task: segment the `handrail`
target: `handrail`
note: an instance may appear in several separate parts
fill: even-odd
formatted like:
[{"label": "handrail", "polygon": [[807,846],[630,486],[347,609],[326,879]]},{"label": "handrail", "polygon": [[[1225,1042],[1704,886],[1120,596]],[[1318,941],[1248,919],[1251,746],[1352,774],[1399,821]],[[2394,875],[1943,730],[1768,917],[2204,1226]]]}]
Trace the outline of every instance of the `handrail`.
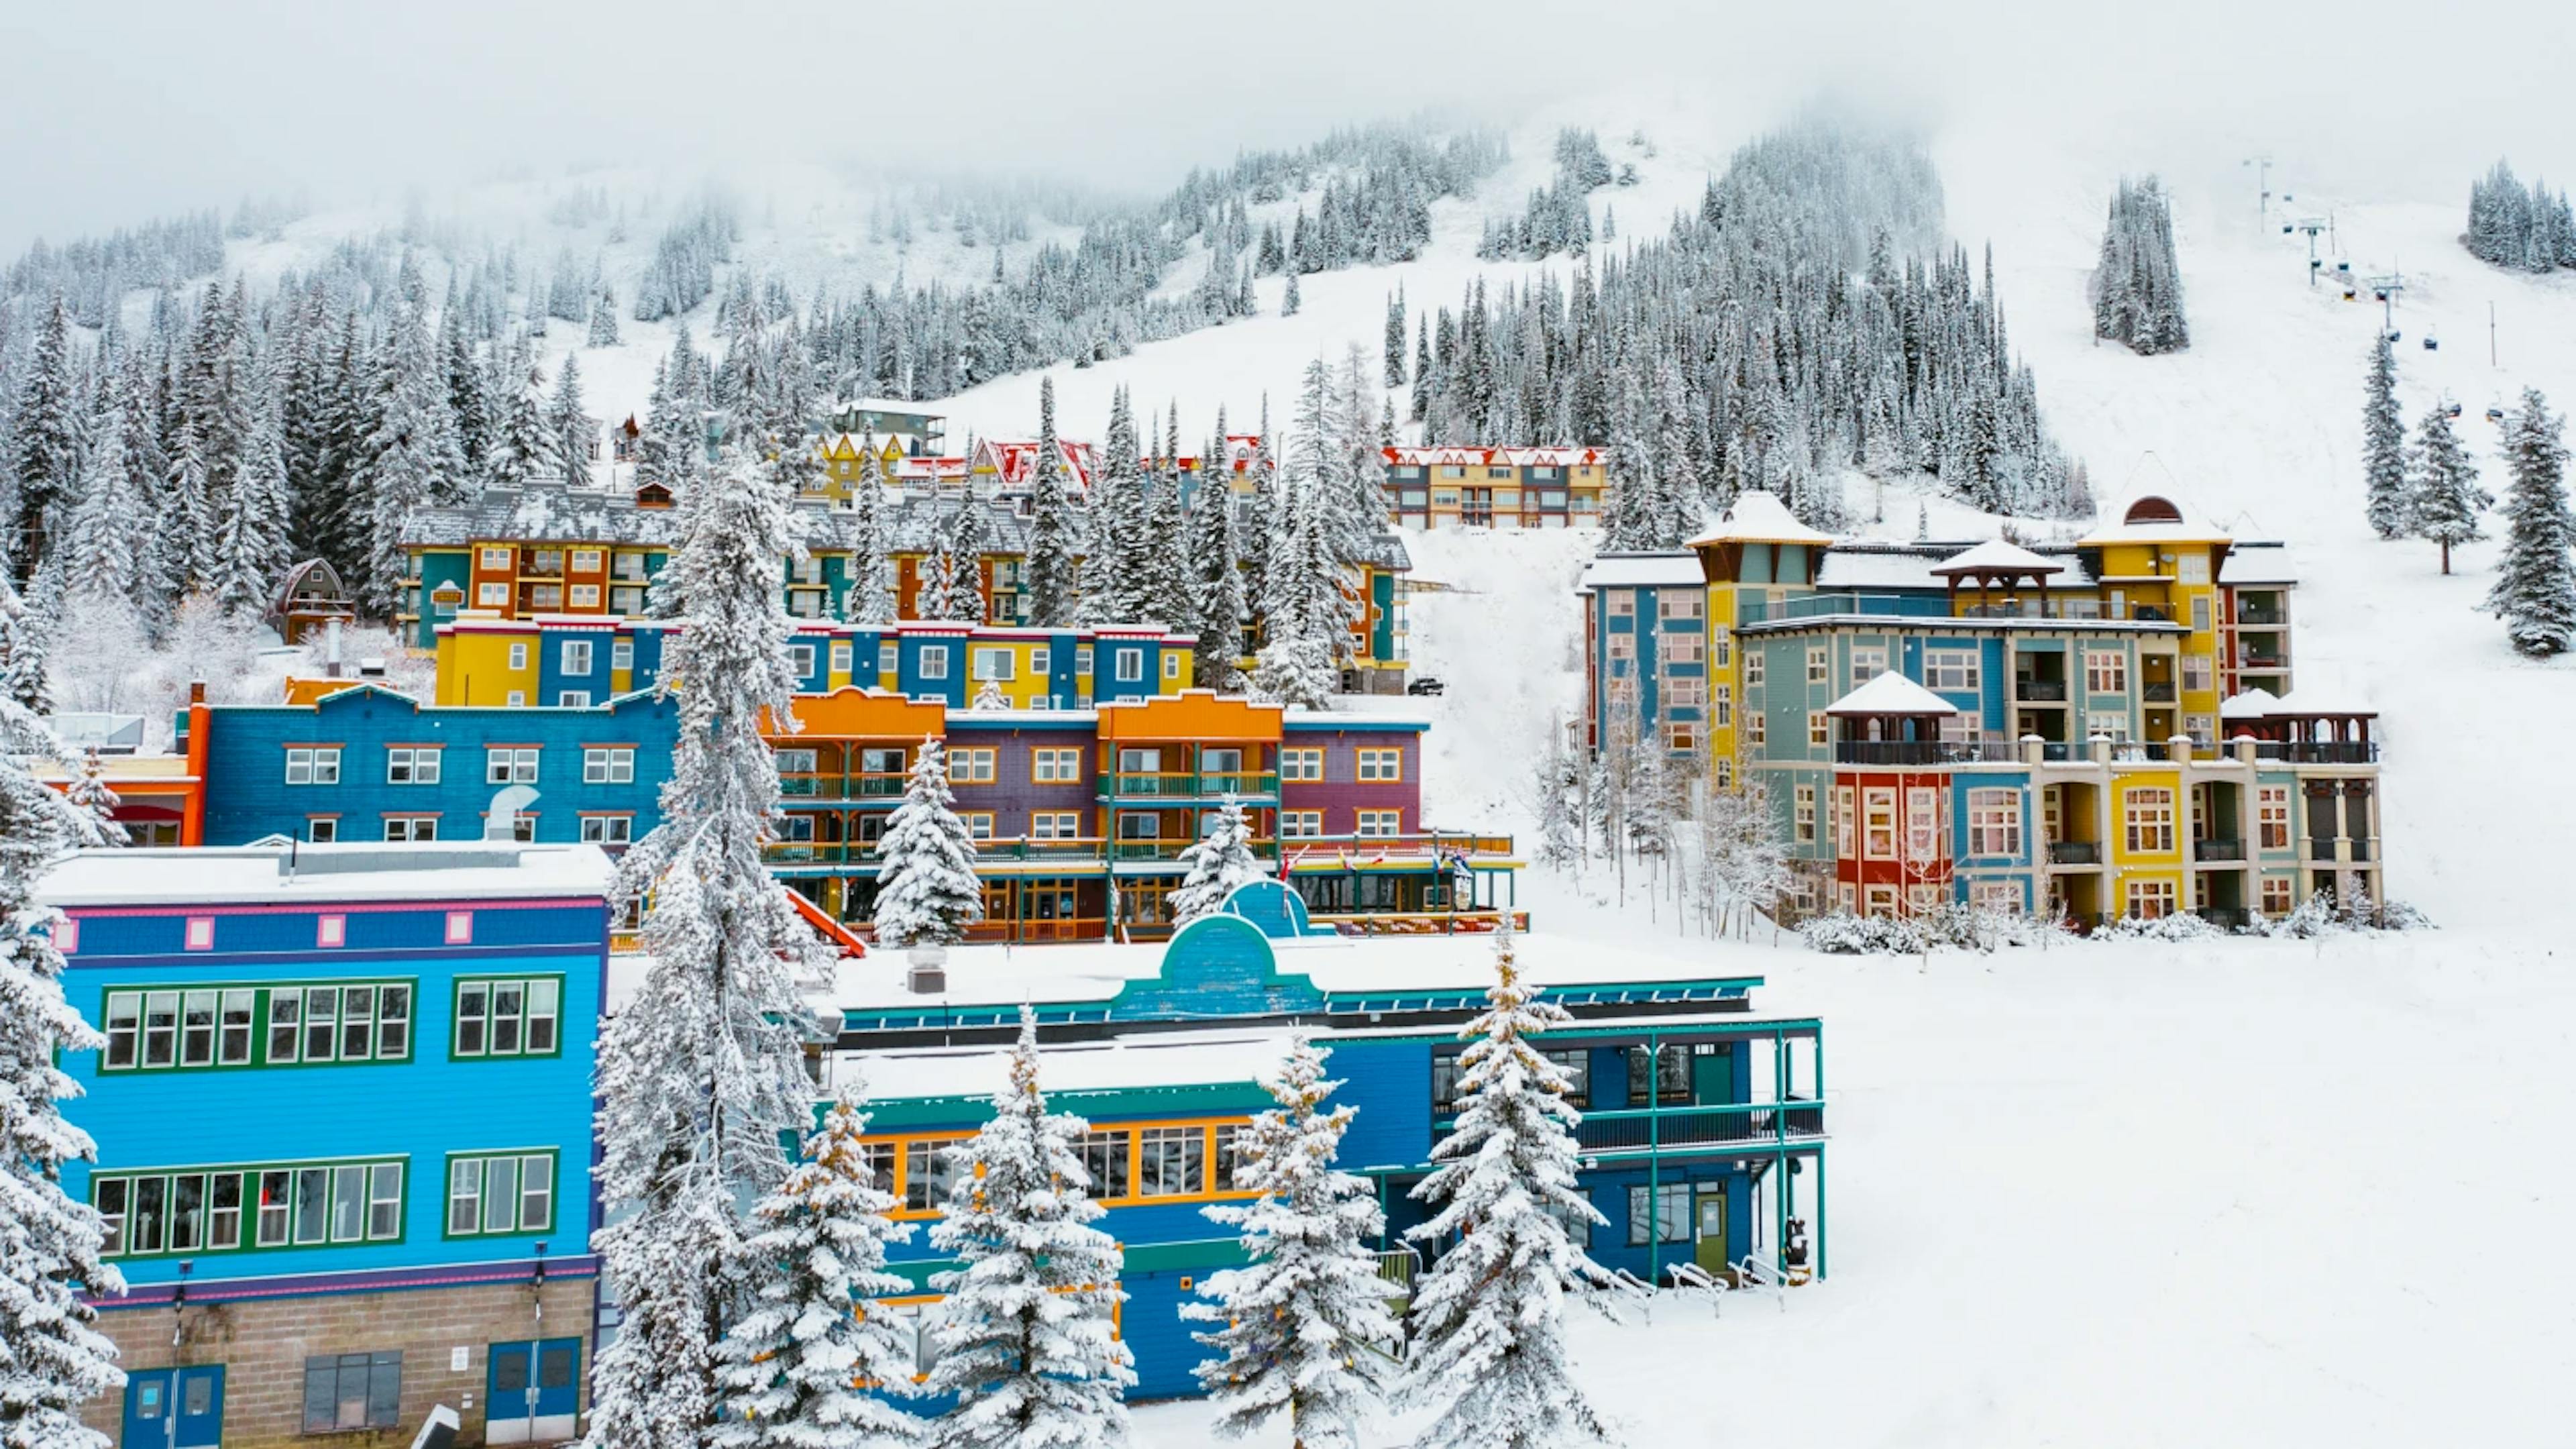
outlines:
[{"label": "handrail", "polygon": [[1673,1279],[1673,1290],[1697,1292],[1708,1298],[1713,1310],[1713,1316],[1722,1317],[1722,1300],[1728,1286],[1691,1261],[1683,1260],[1665,1264],[1666,1272]]},{"label": "handrail", "polygon": [[1772,1294],[1785,1313],[1787,1280],[1776,1268],[1754,1255],[1748,1254],[1733,1266],[1740,1279],[1748,1286],[1744,1291],[1766,1291]]}]

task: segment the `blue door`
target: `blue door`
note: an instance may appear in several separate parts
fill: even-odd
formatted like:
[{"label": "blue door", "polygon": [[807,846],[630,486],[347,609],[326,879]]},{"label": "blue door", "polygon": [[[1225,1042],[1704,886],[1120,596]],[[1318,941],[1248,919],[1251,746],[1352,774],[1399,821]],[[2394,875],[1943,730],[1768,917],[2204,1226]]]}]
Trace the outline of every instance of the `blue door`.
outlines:
[{"label": "blue door", "polygon": [[489,1444],[552,1443],[576,1438],[579,1400],[579,1338],[493,1343],[488,1350],[486,1440]]},{"label": "blue door", "polygon": [[221,1443],[224,1368],[219,1365],[129,1372],[120,1449],[213,1449]]}]

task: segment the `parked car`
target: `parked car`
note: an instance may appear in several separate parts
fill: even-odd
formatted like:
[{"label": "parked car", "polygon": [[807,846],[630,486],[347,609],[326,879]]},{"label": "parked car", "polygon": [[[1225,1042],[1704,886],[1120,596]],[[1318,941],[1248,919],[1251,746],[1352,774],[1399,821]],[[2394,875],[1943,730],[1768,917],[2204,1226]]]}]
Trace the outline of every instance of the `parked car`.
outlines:
[{"label": "parked car", "polygon": [[1445,692],[1445,684],[1437,678],[1425,677],[1412,680],[1407,684],[1406,691],[1408,695],[1419,696],[1442,696]]}]

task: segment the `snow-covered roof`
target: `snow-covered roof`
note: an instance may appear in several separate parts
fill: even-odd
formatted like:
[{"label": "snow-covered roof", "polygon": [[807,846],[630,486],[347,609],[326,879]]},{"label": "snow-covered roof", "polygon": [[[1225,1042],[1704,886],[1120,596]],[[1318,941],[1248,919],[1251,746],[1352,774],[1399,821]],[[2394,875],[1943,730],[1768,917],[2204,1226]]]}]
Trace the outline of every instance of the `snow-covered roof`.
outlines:
[{"label": "snow-covered roof", "polygon": [[1777,496],[1765,490],[1749,490],[1739,494],[1713,527],[1687,542],[1691,547],[1734,542],[1770,542],[1825,546],[1834,543],[1833,537],[1799,522]]},{"label": "snow-covered roof", "polygon": [[2321,683],[2294,688],[2290,694],[2279,699],[2270,712],[2275,716],[2375,716],[2376,709],[2348,691],[2329,683]]},{"label": "snow-covered roof", "polygon": [[1448,446],[1388,446],[1381,451],[1389,466],[1536,466],[1559,467],[1598,466],[1604,461],[1604,450],[1590,447],[1537,445],[1512,447]]},{"label": "snow-covered roof", "polygon": [[2231,586],[2288,585],[2298,582],[2292,551],[2279,541],[2238,541],[2232,544],[2220,567],[2218,582]]},{"label": "snow-covered roof", "polygon": [[1984,541],[1941,561],[1931,571],[1936,574],[2051,574],[2063,572],[2065,566],[2008,540],[1997,538]]},{"label": "snow-covered roof", "polygon": [[456,841],[416,843],[287,843],[233,847],[85,850],[63,858],[42,878],[37,893],[47,904],[63,907],[84,906],[326,903],[371,900],[441,900],[604,895],[612,881],[614,867],[598,846],[589,844],[532,844],[503,841]]},{"label": "snow-covered roof", "polygon": [[1685,553],[1611,553],[1598,556],[1586,565],[1578,585],[1578,593],[1609,587],[1693,587],[1705,585],[1705,571],[1696,555]]},{"label": "snow-covered roof", "polygon": [[1948,715],[1958,713],[1958,709],[1940,696],[1894,671],[1883,671],[1870,681],[1840,698],[1827,708],[1826,713],[1835,716],[1885,716]]},{"label": "snow-covered roof", "polygon": [[407,545],[462,546],[486,539],[541,542],[668,544],[676,540],[678,521],[675,510],[639,507],[630,493],[569,489],[559,480],[532,480],[518,489],[488,488],[469,504],[413,508],[406,521],[401,540]]},{"label": "snow-covered roof", "polygon": [[2227,542],[2231,535],[2181,503],[2169,489],[2154,489],[2135,493],[2102,514],[2102,522],[2077,543],[2080,548],[2122,543],[2185,542]]},{"label": "snow-covered roof", "polygon": [[2266,689],[2252,688],[2223,700],[2219,712],[2221,718],[2229,720],[2267,718],[2277,713],[2280,702],[2279,698]]},{"label": "snow-covered roof", "polygon": [[[1950,581],[1937,571],[1960,553],[1983,545],[1963,545],[1957,542],[1895,543],[1872,541],[1849,541],[1836,544],[1824,554],[1815,585],[1819,591],[1860,591],[1914,589],[1946,592]],[[2064,551],[2030,551],[2058,572],[2044,581],[2048,589],[2077,589],[2091,586],[2093,576],[2070,546],[2053,546]]]}]

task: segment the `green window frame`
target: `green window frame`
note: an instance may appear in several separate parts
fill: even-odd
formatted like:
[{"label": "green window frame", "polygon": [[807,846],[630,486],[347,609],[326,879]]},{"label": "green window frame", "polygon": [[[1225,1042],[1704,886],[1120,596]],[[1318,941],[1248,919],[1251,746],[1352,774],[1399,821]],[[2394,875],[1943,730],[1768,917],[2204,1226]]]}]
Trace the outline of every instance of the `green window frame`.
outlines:
[{"label": "green window frame", "polygon": [[558,974],[459,977],[455,983],[450,1048],[452,1060],[485,1060],[560,1057],[562,1050],[562,1023],[565,976]]},{"label": "green window frame", "polygon": [[90,1202],[107,1227],[101,1256],[113,1260],[403,1242],[406,1230],[405,1199],[408,1156],[395,1156],[97,1171],[90,1181]]},{"label": "green window frame", "polygon": [[100,1024],[106,1041],[97,1066],[102,1075],[305,1066],[397,1064],[412,1060],[418,1005],[417,978],[248,983],[161,983],[107,987],[101,997]]},{"label": "green window frame", "polygon": [[442,1217],[442,1237],[448,1239],[506,1236],[550,1232],[555,1222],[559,1152],[555,1148],[490,1150],[447,1155],[445,1208]]}]

